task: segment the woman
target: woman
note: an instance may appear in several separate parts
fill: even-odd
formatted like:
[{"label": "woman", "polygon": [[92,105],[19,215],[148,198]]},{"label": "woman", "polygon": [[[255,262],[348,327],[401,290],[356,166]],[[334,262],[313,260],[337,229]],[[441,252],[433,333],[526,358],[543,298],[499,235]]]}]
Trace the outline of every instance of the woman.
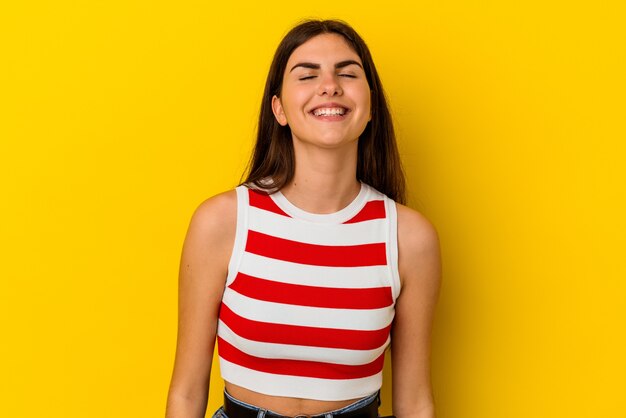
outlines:
[{"label": "woman", "polygon": [[307,21],[293,28],[279,44],[268,76],[261,109],[257,140],[247,180],[240,187],[205,200],[193,215],[183,249],[179,285],[179,329],[175,364],[168,397],[167,418],[203,417],[205,413],[214,344],[217,337],[221,371],[225,382],[224,405],[214,415],[229,418],[275,416],[376,417],[385,349],[391,345],[394,413],[398,418],[431,418],[435,417],[429,366],[431,324],[440,284],[440,262],[438,238],[433,226],[419,213],[404,206],[404,183],[392,124],[383,90],[367,46],[352,28],[340,21]]}]

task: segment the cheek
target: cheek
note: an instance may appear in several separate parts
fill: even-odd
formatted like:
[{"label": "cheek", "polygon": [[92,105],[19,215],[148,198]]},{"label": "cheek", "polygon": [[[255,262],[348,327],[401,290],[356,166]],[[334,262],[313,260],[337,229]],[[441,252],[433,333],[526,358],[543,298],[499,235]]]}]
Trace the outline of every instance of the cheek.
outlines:
[{"label": "cheek", "polygon": [[371,93],[368,88],[366,91],[360,91],[359,96],[359,102],[363,110],[363,114],[369,115],[371,111]]},{"label": "cheek", "polygon": [[296,89],[288,89],[283,92],[283,108],[286,116],[294,115],[300,112],[302,112],[306,102],[306,94],[303,92]]},{"label": "cheek", "polygon": [[359,106],[368,112],[371,106],[371,92],[367,83],[363,83],[365,84],[356,86],[352,92],[352,94]]}]

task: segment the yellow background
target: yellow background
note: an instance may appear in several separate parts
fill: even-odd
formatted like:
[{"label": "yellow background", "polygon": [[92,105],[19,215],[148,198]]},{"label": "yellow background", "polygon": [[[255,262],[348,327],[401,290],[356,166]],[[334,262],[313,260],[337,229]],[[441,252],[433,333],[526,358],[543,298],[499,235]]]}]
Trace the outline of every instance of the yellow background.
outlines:
[{"label": "yellow background", "polygon": [[[263,84],[273,52],[283,34],[302,17],[343,18],[355,26],[370,46],[391,102],[410,186],[410,205],[426,214],[438,228],[443,248],[444,278],[433,338],[433,381],[439,418],[626,417],[625,150],[625,16],[619,2],[490,2],[366,2],[362,1],[262,3],[182,1],[5,1],[0,8],[0,149],[1,221],[0,306],[0,415],[7,417],[163,417],[175,346],[178,260],[190,215],[203,199],[237,184],[251,148]],[[209,411],[219,406],[221,385],[214,375]],[[390,413],[390,387],[385,385],[383,413]]]}]

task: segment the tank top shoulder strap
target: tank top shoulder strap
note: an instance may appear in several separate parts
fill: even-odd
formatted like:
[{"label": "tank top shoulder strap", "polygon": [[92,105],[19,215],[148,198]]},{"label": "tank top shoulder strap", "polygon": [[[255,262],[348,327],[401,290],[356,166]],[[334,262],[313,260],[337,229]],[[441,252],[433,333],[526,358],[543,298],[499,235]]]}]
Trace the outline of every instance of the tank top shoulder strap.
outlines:
[{"label": "tank top shoulder strap", "polygon": [[397,214],[396,202],[385,195],[383,196],[388,227],[387,252],[389,263],[389,267],[391,271],[392,287],[394,302],[400,294],[401,284],[399,271],[398,254]]},{"label": "tank top shoulder strap", "polygon": [[225,286],[227,286],[232,283],[236,275],[245,247],[247,236],[248,223],[250,199],[250,189],[243,185],[236,187],[237,201],[237,221],[235,238],[232,252],[228,267],[228,273]]}]

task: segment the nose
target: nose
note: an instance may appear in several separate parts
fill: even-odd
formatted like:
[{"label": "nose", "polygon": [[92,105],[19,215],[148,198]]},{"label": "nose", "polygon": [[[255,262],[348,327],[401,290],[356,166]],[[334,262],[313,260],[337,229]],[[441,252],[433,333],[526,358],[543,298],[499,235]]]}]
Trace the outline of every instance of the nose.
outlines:
[{"label": "nose", "polygon": [[342,90],[338,78],[338,76],[334,74],[324,74],[320,75],[319,79],[318,94],[323,95],[334,96],[342,94]]}]

